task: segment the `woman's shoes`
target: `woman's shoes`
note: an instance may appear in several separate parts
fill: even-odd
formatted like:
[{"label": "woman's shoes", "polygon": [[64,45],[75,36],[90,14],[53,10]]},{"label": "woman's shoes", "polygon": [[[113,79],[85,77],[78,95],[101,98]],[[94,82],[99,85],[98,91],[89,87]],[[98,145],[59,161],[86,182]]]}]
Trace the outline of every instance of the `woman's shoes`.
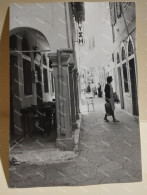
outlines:
[{"label": "woman's shoes", "polygon": [[119,121],[115,119],[114,118],[113,122],[121,122]]},{"label": "woman's shoes", "polygon": [[[113,122],[121,122],[119,120],[115,119],[113,119]],[[105,115],[104,119],[106,122],[110,122],[109,121],[106,117]]]},{"label": "woman's shoes", "polygon": [[106,122],[110,122],[109,121],[105,116],[104,119]]}]

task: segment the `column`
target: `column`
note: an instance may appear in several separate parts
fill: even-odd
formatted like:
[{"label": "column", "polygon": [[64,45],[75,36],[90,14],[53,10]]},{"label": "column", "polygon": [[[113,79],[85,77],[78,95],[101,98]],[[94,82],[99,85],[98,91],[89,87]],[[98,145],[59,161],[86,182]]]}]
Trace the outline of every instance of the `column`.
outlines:
[{"label": "column", "polygon": [[63,150],[73,150],[74,144],[74,142],[72,134],[72,124],[71,105],[70,91],[69,78],[69,66],[68,61],[70,56],[69,53],[65,53],[61,51],[57,51],[57,53],[51,54],[49,54],[49,57],[52,62],[53,72],[55,83],[55,90],[56,108],[57,128],[57,133],[56,146]]},{"label": "column", "polygon": [[58,110],[59,112],[59,99],[58,95],[59,91],[58,78],[58,64],[57,57],[57,53],[51,53],[49,54],[49,58],[52,62],[53,74],[54,79],[55,91],[55,96],[56,112],[56,121],[57,125],[56,123],[57,129],[57,137],[60,136],[60,116]]},{"label": "column", "polygon": [[76,116],[76,106],[75,97],[74,93],[75,93],[74,87],[74,83],[73,72],[74,65],[73,63],[69,63],[69,76],[70,90],[71,105],[72,124],[72,128],[73,130],[77,129]]},{"label": "column", "polygon": [[79,96],[78,89],[77,76],[77,69],[74,69],[74,85],[75,97],[76,111],[76,118],[78,121],[79,117],[79,102],[78,104],[79,100]]},{"label": "column", "polygon": [[79,72],[77,72],[76,77],[77,91],[77,106],[78,114],[77,119],[81,118],[79,117],[80,109],[79,100],[80,96],[79,93],[80,89],[79,84]]}]

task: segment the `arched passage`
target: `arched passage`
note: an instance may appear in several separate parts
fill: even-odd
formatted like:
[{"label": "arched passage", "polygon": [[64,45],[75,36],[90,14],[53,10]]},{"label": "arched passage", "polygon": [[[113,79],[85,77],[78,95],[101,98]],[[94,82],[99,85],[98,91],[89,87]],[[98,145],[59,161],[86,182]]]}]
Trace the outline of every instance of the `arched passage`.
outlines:
[{"label": "arched passage", "polygon": [[48,48],[49,50],[50,46],[47,40],[47,39],[44,34],[36,29],[28,27],[19,27],[12,29],[10,32],[10,38],[13,35],[15,35],[20,38],[22,38],[26,37],[27,40],[31,40],[32,43],[37,40],[37,43],[41,46],[43,47],[41,48],[46,48],[46,49]]},{"label": "arched passage", "polygon": [[[52,83],[48,82],[52,80],[49,76],[51,71],[49,65],[49,61],[47,57],[47,52],[48,54],[50,48],[47,40],[45,36],[39,31],[35,29],[26,27],[21,27],[19,28],[15,28],[10,31],[10,74],[11,80],[10,84],[11,92],[10,96],[11,98],[10,108],[11,116],[11,123],[10,134],[15,136],[15,138],[23,136],[25,132],[23,131],[22,118],[21,110],[25,108],[29,107],[33,105],[40,105],[44,102],[44,97],[46,97],[46,101],[49,101],[49,92],[48,88],[49,83],[52,87]],[[44,82],[46,82],[47,89],[45,87]],[[46,58],[46,63],[44,63]]]}]

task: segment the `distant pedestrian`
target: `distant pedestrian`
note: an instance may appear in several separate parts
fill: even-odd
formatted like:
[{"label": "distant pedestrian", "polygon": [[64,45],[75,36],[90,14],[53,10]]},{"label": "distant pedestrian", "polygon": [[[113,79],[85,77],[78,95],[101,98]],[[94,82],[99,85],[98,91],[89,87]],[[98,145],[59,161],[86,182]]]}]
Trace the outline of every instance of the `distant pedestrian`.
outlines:
[{"label": "distant pedestrian", "polygon": [[102,97],[102,91],[100,83],[98,83],[98,97]]},{"label": "distant pedestrian", "polygon": [[114,113],[115,107],[114,103],[113,90],[111,83],[113,79],[112,80],[112,76],[108,76],[110,77],[107,77],[107,84],[105,86],[105,90],[104,88],[105,94],[105,99],[107,103],[105,105],[106,113],[104,119],[104,120],[108,122],[109,120],[108,121],[107,116],[112,116],[113,120],[113,122],[119,122],[115,117]]},{"label": "distant pedestrian", "polygon": [[96,86],[92,80],[91,89],[93,98],[94,96],[95,98],[96,90]]},{"label": "distant pedestrian", "polygon": [[92,92],[91,91],[90,83],[89,82],[86,90],[87,94],[88,93]]},{"label": "distant pedestrian", "polygon": [[86,86],[84,82],[81,82],[81,92],[85,94],[86,92]]}]

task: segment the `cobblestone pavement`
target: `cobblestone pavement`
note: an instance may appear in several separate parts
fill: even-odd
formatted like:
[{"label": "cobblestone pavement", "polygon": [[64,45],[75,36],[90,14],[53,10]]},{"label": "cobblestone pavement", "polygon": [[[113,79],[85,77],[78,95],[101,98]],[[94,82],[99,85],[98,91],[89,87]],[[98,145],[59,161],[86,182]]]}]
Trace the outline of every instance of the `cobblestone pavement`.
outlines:
[{"label": "cobblestone pavement", "polygon": [[79,155],[72,159],[65,162],[60,163],[56,163],[48,165],[28,165],[25,163],[21,163],[20,165],[10,166],[10,187],[24,187],[47,186],[58,186],[89,185],[109,183],[115,183],[138,182],[142,180],[141,167],[140,137],[138,121],[134,118],[126,114],[118,109],[115,111],[117,119],[121,121],[118,123],[113,123],[111,117],[109,122],[104,122],[104,100],[101,98],[94,98],[95,111],[91,111],[93,107],[90,107],[90,112],[87,112],[87,106],[82,106],[81,134],[80,136]]}]

